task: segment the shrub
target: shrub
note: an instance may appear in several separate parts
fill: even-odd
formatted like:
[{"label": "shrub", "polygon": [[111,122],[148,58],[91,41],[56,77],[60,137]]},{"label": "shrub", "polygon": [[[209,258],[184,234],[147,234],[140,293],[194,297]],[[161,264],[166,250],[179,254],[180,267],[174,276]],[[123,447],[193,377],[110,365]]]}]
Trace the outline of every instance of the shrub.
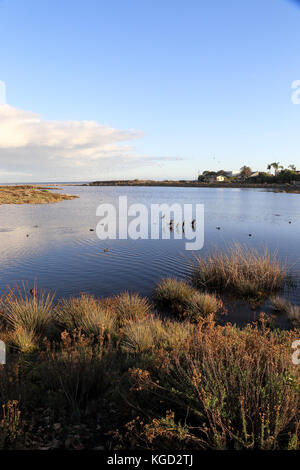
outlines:
[{"label": "shrub", "polygon": [[[135,369],[130,370],[132,385],[131,390],[135,390],[134,401],[136,408],[140,406],[146,416],[159,420],[171,408],[175,414],[175,423],[185,422],[187,431],[198,440],[198,449],[284,449],[296,445],[298,429],[300,401],[300,391],[299,387],[300,371],[293,366],[291,359],[291,346],[293,339],[298,337],[298,332],[284,332],[275,334],[266,328],[250,327],[240,330],[230,325],[223,327],[217,326],[211,321],[202,321],[185,344],[185,355],[175,350],[155,361],[147,370]],[[166,443],[157,441],[155,450],[162,448]],[[147,445],[153,449],[148,439]]]},{"label": "shrub", "polygon": [[0,450],[7,449],[13,449],[18,447],[24,439],[23,424],[21,418],[21,413],[18,405],[18,401],[14,400],[6,403],[2,405],[2,412],[0,415]]},{"label": "shrub", "polygon": [[86,337],[80,331],[76,332],[71,335],[65,331],[62,335],[61,349],[50,348],[44,355],[39,367],[44,387],[48,390],[48,395],[62,400],[57,407],[56,411],[62,412],[70,410],[75,417],[92,411],[96,401],[102,400],[108,390],[115,387],[117,383],[118,369],[118,362],[114,360],[114,354],[111,343],[104,345],[103,338],[99,338],[99,341],[95,344],[93,338]]}]

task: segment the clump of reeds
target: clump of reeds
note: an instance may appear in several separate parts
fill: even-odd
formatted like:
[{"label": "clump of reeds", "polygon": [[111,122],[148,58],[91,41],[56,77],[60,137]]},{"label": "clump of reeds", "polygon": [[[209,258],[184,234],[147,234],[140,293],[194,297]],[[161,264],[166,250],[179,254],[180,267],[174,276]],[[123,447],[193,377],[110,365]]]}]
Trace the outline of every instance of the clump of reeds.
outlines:
[{"label": "clump of reeds", "polygon": [[289,320],[294,321],[299,321],[300,319],[300,307],[292,304],[291,302],[279,296],[274,296],[276,297],[271,297],[270,302],[271,300],[271,305],[274,311],[278,313],[282,313],[286,314]]},{"label": "clump of reeds", "polygon": [[26,328],[23,326],[18,326],[8,334],[7,338],[10,343],[23,353],[29,353],[35,350],[38,345],[38,341],[36,335],[34,331]]},{"label": "clump of reeds", "polygon": [[0,304],[1,306],[1,314],[4,320],[8,325],[12,329],[17,333],[18,331],[24,333],[24,330],[31,332],[37,336],[41,336],[45,334],[52,320],[52,316],[54,295],[39,290],[39,293],[35,287],[29,294],[23,286],[23,289],[19,288],[10,291],[8,295],[2,297]]},{"label": "clump of reeds", "polygon": [[167,278],[160,281],[157,285],[154,291],[153,296],[154,301],[158,304],[159,307],[163,308],[172,313],[179,315],[183,314],[185,304],[188,300],[193,298],[196,292],[196,290],[186,282],[181,280],[178,280],[174,278]]},{"label": "clump of reeds", "polygon": [[262,253],[252,248],[238,244],[234,244],[229,247],[227,252],[217,250],[206,258],[202,257],[196,257],[195,261],[192,265],[191,280],[193,285],[201,289],[206,289],[216,291],[227,291],[245,297],[261,297],[280,290],[284,287],[287,279],[287,267],[277,259],[276,253],[272,254],[266,249]]},{"label": "clump of reeds", "polygon": [[140,296],[139,294],[135,293],[124,292],[119,295],[115,296],[111,301],[111,307],[116,317],[119,327],[125,324],[129,321],[137,321],[144,318],[151,313],[151,307],[147,299]]},{"label": "clump of reeds", "polygon": [[88,335],[93,335],[97,336],[101,334],[109,334],[113,332],[115,327],[115,316],[103,302],[90,295],[84,294],[78,297],[72,297],[68,299],[62,299],[58,304],[55,310],[55,317],[58,324],[64,329],[71,333],[75,330],[79,330]]},{"label": "clump of reeds", "polygon": [[223,304],[214,294],[205,293],[196,291],[193,296],[187,299],[184,305],[184,316],[190,321],[196,323],[202,318],[208,317],[210,315],[215,315]]},{"label": "clump of reeds", "polygon": [[154,292],[153,297],[158,306],[164,308],[169,312],[179,317],[187,319],[192,322],[197,322],[199,318],[216,314],[220,307],[221,303],[214,294],[210,294],[205,292],[200,292],[186,282],[184,281],[173,278],[167,278],[159,282]]},{"label": "clump of reeds", "polygon": [[182,349],[185,341],[193,331],[193,327],[190,323],[180,324],[180,323],[168,320],[162,320],[152,315],[151,315],[138,321],[128,321],[122,330],[122,339],[121,344],[124,349],[133,352],[138,352],[140,353],[162,349],[167,350],[171,350],[175,348]]}]

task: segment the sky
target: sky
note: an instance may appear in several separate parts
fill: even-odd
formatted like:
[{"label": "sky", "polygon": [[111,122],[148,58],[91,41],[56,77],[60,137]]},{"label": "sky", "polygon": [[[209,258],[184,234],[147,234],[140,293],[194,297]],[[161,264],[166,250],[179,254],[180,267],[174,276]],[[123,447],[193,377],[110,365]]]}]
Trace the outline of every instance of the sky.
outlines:
[{"label": "sky", "polygon": [[166,179],[193,179],[204,170],[237,170],[245,163],[255,170],[265,170],[268,163],[278,161],[284,165],[295,164],[300,170],[300,2],[288,0],[64,0],[0,0],[0,182],[78,181],[145,178]]}]

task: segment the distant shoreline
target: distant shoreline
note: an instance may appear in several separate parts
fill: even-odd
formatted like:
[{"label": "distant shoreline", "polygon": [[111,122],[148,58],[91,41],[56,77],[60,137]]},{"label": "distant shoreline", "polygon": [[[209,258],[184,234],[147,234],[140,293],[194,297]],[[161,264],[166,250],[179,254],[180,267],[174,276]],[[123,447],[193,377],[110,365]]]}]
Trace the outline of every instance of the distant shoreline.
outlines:
[{"label": "distant shoreline", "polygon": [[51,190],[60,189],[52,187],[51,188],[32,185],[20,185],[16,186],[0,186],[0,205],[7,204],[44,204],[55,203],[66,200],[71,200],[79,197],[77,196],[51,192]]},{"label": "distant shoreline", "polygon": [[288,184],[260,184],[238,183],[204,183],[190,180],[174,181],[166,181],[144,180],[112,180],[110,181],[97,181],[81,185],[83,186],[130,186],[153,187],[184,187],[207,188],[232,188],[261,189],[270,190],[274,192],[296,193],[300,194],[300,186]]}]

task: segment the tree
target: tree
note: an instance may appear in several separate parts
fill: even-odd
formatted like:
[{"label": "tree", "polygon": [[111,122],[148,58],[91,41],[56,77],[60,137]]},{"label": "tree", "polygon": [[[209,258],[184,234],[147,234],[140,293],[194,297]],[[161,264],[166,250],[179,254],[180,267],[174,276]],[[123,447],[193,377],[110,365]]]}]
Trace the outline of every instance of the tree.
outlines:
[{"label": "tree", "polygon": [[280,165],[280,162],[274,162],[270,164],[268,164],[267,168],[269,172],[272,169],[270,168],[274,168],[275,176],[277,176],[279,168],[282,168],[283,170],[283,166]]},{"label": "tree", "polygon": [[289,167],[292,171],[296,171],[296,166],[291,164],[291,165],[288,166],[288,169]]},{"label": "tree", "polygon": [[245,165],[240,169],[240,174],[243,179],[246,179],[250,177],[252,173],[252,171],[250,167]]}]

